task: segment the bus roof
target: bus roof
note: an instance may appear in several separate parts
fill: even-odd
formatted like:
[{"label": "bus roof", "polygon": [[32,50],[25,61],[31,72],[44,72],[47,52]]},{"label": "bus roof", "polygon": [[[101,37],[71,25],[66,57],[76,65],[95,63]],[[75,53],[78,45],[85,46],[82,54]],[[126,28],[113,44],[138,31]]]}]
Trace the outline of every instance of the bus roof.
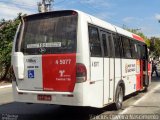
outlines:
[{"label": "bus roof", "polygon": [[81,11],[76,10],[74,10],[80,14],[82,14],[86,16],[89,16],[93,23],[94,24],[100,26],[100,27],[108,29],[108,30],[116,32],[120,34],[134,39],[141,42],[145,42],[143,38],[138,35],[135,34],[126,30],[116,26],[112,24],[102,20],[93,16],[88,14]]},{"label": "bus roof", "polygon": [[107,29],[111,31],[116,32],[120,34],[131,38],[141,42],[146,42],[141,37],[135,34],[123,29],[112,24],[100,19],[88,14],[78,10],[60,10],[56,11],[52,11],[43,13],[39,13],[33,14],[26,16],[27,17],[36,16],[40,14],[47,14],[55,12],[63,12],[67,11],[65,12],[70,11],[77,12],[81,17],[81,15],[86,17],[83,18],[83,19],[88,17],[88,19],[91,19],[92,23],[92,24],[97,25],[103,28]]}]

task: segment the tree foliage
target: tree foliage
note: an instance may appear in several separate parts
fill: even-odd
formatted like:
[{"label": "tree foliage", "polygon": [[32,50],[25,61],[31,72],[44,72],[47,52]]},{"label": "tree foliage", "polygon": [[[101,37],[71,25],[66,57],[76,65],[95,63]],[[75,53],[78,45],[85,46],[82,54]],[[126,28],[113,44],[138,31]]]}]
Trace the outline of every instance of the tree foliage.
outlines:
[{"label": "tree foliage", "polygon": [[22,14],[19,14],[18,17],[13,20],[8,20],[2,19],[0,22],[0,79],[6,79],[6,77],[9,71],[11,64],[11,57],[12,45],[15,33],[19,23],[20,23],[20,15]]},{"label": "tree foliage", "polygon": [[150,50],[152,54],[153,57],[160,57],[160,38],[155,37],[151,37],[150,42],[151,40]]}]

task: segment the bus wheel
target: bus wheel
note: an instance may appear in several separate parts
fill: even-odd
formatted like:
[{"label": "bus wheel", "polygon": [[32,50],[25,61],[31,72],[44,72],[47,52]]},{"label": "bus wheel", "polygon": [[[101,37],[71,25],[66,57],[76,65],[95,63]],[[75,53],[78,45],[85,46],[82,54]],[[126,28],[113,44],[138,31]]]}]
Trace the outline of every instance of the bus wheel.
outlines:
[{"label": "bus wheel", "polygon": [[122,86],[119,85],[117,88],[116,92],[115,101],[115,109],[117,110],[122,108],[122,106],[124,94]]}]

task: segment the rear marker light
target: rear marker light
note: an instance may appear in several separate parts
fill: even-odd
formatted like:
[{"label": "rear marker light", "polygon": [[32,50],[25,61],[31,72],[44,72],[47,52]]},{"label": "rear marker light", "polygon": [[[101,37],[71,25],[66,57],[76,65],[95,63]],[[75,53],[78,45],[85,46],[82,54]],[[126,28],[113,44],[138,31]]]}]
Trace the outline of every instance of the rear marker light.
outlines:
[{"label": "rear marker light", "polygon": [[64,97],[74,97],[74,95],[61,95]]},{"label": "rear marker light", "polygon": [[69,97],[75,97],[72,95],[66,95]]},{"label": "rear marker light", "polygon": [[23,95],[23,93],[22,92],[18,92],[19,95]]},{"label": "rear marker light", "polygon": [[77,81],[75,82],[79,83],[84,82],[87,80],[87,70],[84,64],[80,63],[77,63],[76,68],[76,77]]}]

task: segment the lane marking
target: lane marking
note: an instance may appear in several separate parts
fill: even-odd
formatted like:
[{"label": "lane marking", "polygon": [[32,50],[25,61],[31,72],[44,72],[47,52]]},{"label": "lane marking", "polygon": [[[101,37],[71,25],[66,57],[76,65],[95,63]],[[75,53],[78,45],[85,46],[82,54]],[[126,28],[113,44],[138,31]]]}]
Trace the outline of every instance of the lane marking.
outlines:
[{"label": "lane marking", "polygon": [[7,88],[13,87],[12,86],[12,84],[8,85],[0,86],[0,89]]},{"label": "lane marking", "polygon": [[[119,115],[126,114],[128,114],[126,113],[134,107],[134,105],[136,105],[144,99],[149,95],[156,91],[158,88],[159,90],[160,85],[155,86],[151,91],[150,91],[146,93],[146,94],[136,101],[130,106],[121,112],[117,114]],[[116,118],[117,117],[113,117],[112,120],[115,120]]]},{"label": "lane marking", "polygon": [[130,109],[134,107],[134,105],[136,105],[144,99],[149,95],[153,93],[155,91],[160,87],[160,85],[155,86],[151,91],[150,91],[143,96],[135,102],[133,102],[135,103],[131,105],[133,106],[130,106],[118,114],[123,114],[127,113]]}]

